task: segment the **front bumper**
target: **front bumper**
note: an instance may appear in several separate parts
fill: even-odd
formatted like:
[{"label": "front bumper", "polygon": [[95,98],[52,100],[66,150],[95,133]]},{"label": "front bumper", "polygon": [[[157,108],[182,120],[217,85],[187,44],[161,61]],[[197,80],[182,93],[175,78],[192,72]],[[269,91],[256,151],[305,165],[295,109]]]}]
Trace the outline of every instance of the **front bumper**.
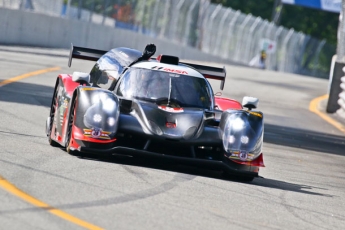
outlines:
[{"label": "front bumper", "polygon": [[143,150],[125,147],[120,147],[118,146],[107,149],[98,149],[86,147],[80,147],[80,152],[101,155],[124,155],[136,157],[145,157],[159,159],[169,162],[179,163],[188,165],[210,169],[215,170],[222,170],[229,174],[250,177],[258,177],[259,167],[253,166],[249,166],[238,164],[224,157],[223,161],[216,160],[212,160],[196,158],[184,157],[162,154]]}]

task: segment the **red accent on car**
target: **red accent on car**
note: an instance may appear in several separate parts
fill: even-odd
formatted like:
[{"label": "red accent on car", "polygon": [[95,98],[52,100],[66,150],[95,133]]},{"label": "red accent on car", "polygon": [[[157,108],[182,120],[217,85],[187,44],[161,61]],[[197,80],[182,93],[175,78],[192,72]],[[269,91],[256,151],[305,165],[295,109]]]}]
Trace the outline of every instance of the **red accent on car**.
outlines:
[{"label": "red accent on car", "polygon": [[85,141],[97,143],[110,143],[116,141],[116,138],[108,140],[104,139],[95,139],[97,138],[88,137],[84,135],[84,131],[78,127],[74,125],[73,124],[72,134],[75,139]]},{"label": "red accent on car", "polygon": [[252,161],[244,161],[229,159],[236,163],[245,165],[252,166],[265,167],[263,159],[263,153],[261,153],[257,158]]},{"label": "red accent on car", "polygon": [[170,122],[166,122],[166,127],[169,128],[176,128],[176,123]]},{"label": "red accent on car", "polygon": [[71,147],[77,150],[80,146],[79,145],[75,140],[75,135],[76,129],[77,127],[73,125],[72,128],[72,130],[70,142],[70,147]]},{"label": "red accent on car", "polygon": [[228,109],[243,109],[243,108],[240,102],[237,101],[232,99],[221,97],[215,97],[215,102],[216,108],[220,109],[220,110],[224,111]]},{"label": "red accent on car", "polygon": [[174,108],[166,106],[158,106],[158,108],[165,111],[177,113],[184,112],[184,109],[182,108]]},{"label": "red accent on car", "polygon": [[157,56],[156,60],[160,62],[162,55],[158,55],[160,56]]},{"label": "red accent on car", "polygon": [[59,77],[60,78],[62,79],[64,86],[65,89],[67,94],[71,97],[74,91],[80,84],[78,82],[74,82],[72,79],[72,75],[66,74],[60,74]]}]

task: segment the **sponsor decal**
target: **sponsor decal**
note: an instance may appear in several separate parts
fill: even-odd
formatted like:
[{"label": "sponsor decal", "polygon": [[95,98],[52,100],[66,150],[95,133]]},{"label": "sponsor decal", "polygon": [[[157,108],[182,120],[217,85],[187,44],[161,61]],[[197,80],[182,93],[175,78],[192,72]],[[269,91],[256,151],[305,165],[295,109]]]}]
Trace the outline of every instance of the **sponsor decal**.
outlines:
[{"label": "sponsor decal", "polygon": [[184,74],[188,75],[188,72],[184,71],[185,70],[181,70],[173,69],[165,68],[162,70],[169,72],[180,74]]},{"label": "sponsor decal", "polygon": [[239,158],[242,160],[246,160],[248,156],[248,153],[245,151],[240,151]]},{"label": "sponsor decal", "polygon": [[84,133],[84,136],[89,137],[100,139],[105,139],[109,140],[110,139],[109,134],[111,134],[111,132],[104,131],[101,129],[95,128],[91,128],[93,129],[83,129]]},{"label": "sponsor decal", "polygon": [[175,69],[163,67],[154,66],[150,69],[157,70],[161,70],[172,73],[180,74],[184,74],[188,75],[188,72],[184,70]]},{"label": "sponsor decal", "polygon": [[237,150],[235,151],[231,151],[230,154],[229,158],[232,159],[242,160],[243,161],[248,160],[252,160],[254,158],[254,154],[250,153],[246,152],[248,151],[241,150]]},{"label": "sponsor decal", "polygon": [[169,112],[176,113],[180,113],[184,112],[183,108],[175,108],[164,106],[158,106],[159,109]]}]

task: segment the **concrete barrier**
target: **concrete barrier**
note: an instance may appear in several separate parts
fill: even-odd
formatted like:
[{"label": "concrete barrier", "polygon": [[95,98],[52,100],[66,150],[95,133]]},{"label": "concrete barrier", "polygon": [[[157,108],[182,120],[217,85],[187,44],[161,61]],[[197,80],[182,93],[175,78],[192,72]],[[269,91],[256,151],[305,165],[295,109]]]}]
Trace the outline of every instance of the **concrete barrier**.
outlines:
[{"label": "concrete barrier", "polygon": [[151,37],[128,30],[114,28],[77,20],[72,20],[35,13],[10,9],[0,8],[0,44],[7,45],[16,45],[41,47],[62,48],[69,48],[72,42],[75,46],[80,46],[98,49],[108,50],[115,47],[123,46],[132,48],[142,50],[147,43],[154,43],[157,47],[157,54],[164,53],[178,56],[182,59],[190,59],[202,61],[208,61],[236,65],[244,65],[213,55],[201,52],[201,51],[192,47],[187,47],[180,44],[175,44],[170,41]]}]

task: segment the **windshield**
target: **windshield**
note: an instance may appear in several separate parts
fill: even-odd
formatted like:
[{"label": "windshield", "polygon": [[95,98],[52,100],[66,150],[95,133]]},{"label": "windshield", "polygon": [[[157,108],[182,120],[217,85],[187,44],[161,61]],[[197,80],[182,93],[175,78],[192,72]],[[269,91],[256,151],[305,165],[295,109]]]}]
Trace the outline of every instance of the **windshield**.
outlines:
[{"label": "windshield", "polygon": [[193,107],[209,109],[211,106],[211,90],[205,79],[191,76],[154,70],[137,68],[132,68],[126,72],[121,81],[116,93],[117,95],[122,96],[128,99],[133,99],[133,98],[146,101],[154,102],[158,104],[165,104],[174,107]]}]

